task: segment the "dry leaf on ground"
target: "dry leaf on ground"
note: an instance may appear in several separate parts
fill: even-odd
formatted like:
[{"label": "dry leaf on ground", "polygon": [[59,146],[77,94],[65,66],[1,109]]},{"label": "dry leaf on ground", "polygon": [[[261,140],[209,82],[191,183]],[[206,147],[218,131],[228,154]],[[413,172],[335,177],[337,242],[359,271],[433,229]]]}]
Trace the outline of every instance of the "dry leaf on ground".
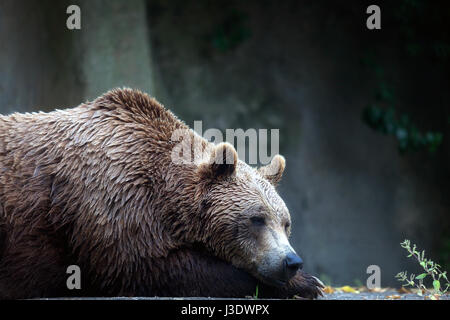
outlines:
[{"label": "dry leaf on ground", "polygon": [[356,293],[356,294],[360,292],[354,288],[353,288],[349,286],[342,286],[344,287],[336,288],[336,289],[343,292],[348,293]]},{"label": "dry leaf on ground", "polygon": [[390,288],[382,288],[374,287],[376,288],[368,289],[369,292],[382,293],[389,291],[394,291],[394,289]]},{"label": "dry leaf on ground", "polygon": [[406,287],[402,287],[398,289],[397,288],[397,292],[403,294],[412,293],[414,292],[410,289],[404,288]]},{"label": "dry leaf on ground", "polygon": [[328,286],[326,286],[322,291],[327,294],[331,294],[335,292],[335,291],[332,287]]}]

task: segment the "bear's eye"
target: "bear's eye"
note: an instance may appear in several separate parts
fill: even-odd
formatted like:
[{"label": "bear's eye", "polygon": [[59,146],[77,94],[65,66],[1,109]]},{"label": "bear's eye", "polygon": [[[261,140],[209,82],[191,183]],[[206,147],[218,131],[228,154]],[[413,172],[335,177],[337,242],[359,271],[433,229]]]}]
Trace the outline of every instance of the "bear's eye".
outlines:
[{"label": "bear's eye", "polygon": [[288,231],[291,225],[289,224],[291,223],[286,223],[285,226],[285,230]]},{"label": "bear's eye", "polygon": [[255,216],[250,218],[251,223],[255,226],[261,226],[265,225],[265,218],[263,217],[257,216]]}]

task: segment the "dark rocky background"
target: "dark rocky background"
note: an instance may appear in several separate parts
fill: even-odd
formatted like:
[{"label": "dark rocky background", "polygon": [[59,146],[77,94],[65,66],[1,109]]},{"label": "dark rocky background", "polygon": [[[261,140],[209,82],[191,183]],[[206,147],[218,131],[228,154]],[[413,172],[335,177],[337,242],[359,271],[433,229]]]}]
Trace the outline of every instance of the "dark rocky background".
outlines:
[{"label": "dark rocky background", "polygon": [[[447,2],[413,0],[377,1],[382,13],[382,30],[371,31],[366,28],[366,8],[370,3],[363,1],[285,1],[137,0],[133,1],[105,0],[42,1],[0,0],[0,112],[44,110],[73,106],[91,99],[116,86],[139,88],[154,96],[190,125],[196,120],[203,120],[203,128],[280,128],[280,152],[287,158],[287,169],[279,190],[290,209],[293,220],[293,245],[305,260],[305,268],[333,285],[365,283],[367,266],[373,264],[381,266],[382,285],[397,286],[394,274],[405,269],[415,271],[415,265],[409,263],[398,243],[408,237],[434,259],[448,266],[450,249],[449,209],[450,80],[449,76],[450,40],[450,6]],[[424,146],[412,139],[405,139],[405,131],[384,111],[393,106],[398,114],[407,114],[419,132],[432,132]],[[71,31],[66,28],[66,9],[71,3],[81,6],[82,30]]]}]

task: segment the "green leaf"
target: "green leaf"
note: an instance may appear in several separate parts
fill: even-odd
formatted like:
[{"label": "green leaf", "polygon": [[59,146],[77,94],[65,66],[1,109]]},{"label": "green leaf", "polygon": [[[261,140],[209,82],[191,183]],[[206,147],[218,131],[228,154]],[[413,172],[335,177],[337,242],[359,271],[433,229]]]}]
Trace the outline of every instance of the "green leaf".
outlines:
[{"label": "green leaf", "polygon": [[416,277],[415,279],[419,280],[423,279],[428,275],[425,273],[423,273],[417,276]]},{"label": "green leaf", "polygon": [[440,289],[440,281],[438,280],[434,280],[433,282],[433,286],[436,291],[439,291]]}]

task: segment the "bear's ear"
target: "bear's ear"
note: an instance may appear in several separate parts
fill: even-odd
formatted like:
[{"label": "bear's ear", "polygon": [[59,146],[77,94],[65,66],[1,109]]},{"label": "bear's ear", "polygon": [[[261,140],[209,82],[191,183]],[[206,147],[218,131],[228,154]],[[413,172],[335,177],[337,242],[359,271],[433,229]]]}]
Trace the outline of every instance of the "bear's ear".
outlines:
[{"label": "bear's ear", "polygon": [[285,159],[283,156],[279,155],[275,155],[270,164],[267,165],[258,169],[258,171],[261,175],[262,176],[268,180],[274,185],[278,184],[282,177],[285,167]]},{"label": "bear's ear", "polygon": [[209,161],[205,163],[199,164],[199,172],[202,178],[210,178],[214,179],[227,177],[231,176],[235,174],[238,160],[238,156],[236,151],[232,145],[228,143],[220,143],[212,149]]}]

